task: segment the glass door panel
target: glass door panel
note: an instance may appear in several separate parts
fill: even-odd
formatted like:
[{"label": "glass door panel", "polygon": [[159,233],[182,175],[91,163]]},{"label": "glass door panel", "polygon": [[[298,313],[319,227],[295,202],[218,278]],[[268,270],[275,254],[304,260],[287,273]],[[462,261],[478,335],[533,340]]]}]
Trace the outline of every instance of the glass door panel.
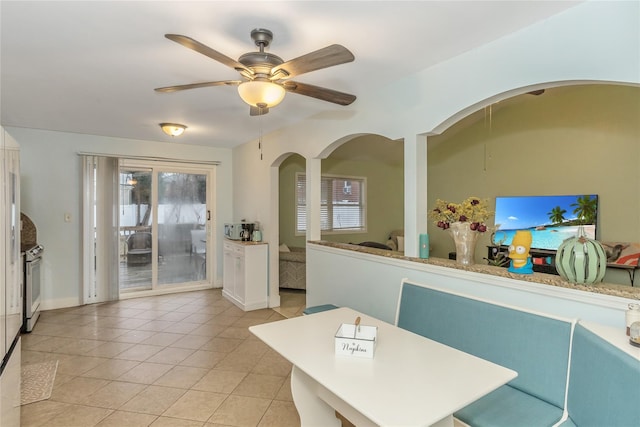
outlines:
[{"label": "glass door panel", "polygon": [[120,258],[120,292],[126,292],[152,289],[153,277],[153,215],[152,181],[153,175],[150,170],[120,169],[120,201],[119,218],[120,244],[119,250]]},{"label": "glass door panel", "polygon": [[165,285],[206,280],[206,260],[206,218],[207,208],[206,204],[207,184],[206,174],[199,174],[179,172],[158,172],[158,247],[159,251],[158,280],[158,285]]}]

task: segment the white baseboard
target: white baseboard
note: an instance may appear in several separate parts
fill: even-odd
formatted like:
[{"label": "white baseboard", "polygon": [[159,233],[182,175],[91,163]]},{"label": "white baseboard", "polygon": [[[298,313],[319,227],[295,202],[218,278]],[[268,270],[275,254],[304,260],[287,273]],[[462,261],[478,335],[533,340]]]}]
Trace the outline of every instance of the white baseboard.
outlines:
[{"label": "white baseboard", "polygon": [[42,311],[73,307],[82,305],[77,297],[70,297],[68,298],[62,298],[46,300],[42,301],[40,307]]}]

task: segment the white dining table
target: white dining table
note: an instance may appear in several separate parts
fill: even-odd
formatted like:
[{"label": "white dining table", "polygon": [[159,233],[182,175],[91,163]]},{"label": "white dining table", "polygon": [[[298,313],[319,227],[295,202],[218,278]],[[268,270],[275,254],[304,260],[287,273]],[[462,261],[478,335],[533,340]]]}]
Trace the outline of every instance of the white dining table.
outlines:
[{"label": "white dining table", "polygon": [[[325,427],[342,425],[335,415],[336,410],[357,426],[453,426],[453,413],[503,385],[517,376],[516,372],[410,332],[348,308],[340,308],[319,313],[253,326],[248,329],[270,347],[292,363],[291,390],[303,427],[312,426]],[[361,317],[361,325],[378,326],[377,342],[373,359],[335,355],[334,337],[341,324],[354,324],[356,317]]]}]

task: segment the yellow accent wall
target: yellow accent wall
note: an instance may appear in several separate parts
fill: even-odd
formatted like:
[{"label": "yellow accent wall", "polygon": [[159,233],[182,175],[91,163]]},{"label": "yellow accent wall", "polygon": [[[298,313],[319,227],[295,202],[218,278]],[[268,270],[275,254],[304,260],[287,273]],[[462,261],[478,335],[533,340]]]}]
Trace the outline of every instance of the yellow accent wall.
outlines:
[{"label": "yellow accent wall", "polygon": [[[604,241],[640,241],[640,88],[620,85],[581,85],[549,89],[541,96],[521,95],[477,112],[456,124],[442,134],[428,138],[428,205],[433,206],[437,198],[458,202],[469,196],[487,197],[493,205],[496,196],[533,195],[599,194],[598,239]],[[455,248],[448,234],[429,223],[433,256],[444,257]],[[483,262],[490,236],[487,232],[476,246],[476,262]],[[629,284],[628,276],[622,271],[608,271],[604,281]]]}]

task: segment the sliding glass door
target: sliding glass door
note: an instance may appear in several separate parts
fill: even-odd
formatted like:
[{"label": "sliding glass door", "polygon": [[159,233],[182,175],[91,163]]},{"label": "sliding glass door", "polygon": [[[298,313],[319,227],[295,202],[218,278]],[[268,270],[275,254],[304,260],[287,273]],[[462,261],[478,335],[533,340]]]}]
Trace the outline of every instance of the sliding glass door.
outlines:
[{"label": "sliding glass door", "polygon": [[119,211],[120,251],[120,293],[158,290],[210,283],[209,259],[211,259],[208,223],[210,208],[208,204],[211,169],[193,167],[189,165],[160,165],[151,162],[123,161],[120,170],[120,207]]}]

